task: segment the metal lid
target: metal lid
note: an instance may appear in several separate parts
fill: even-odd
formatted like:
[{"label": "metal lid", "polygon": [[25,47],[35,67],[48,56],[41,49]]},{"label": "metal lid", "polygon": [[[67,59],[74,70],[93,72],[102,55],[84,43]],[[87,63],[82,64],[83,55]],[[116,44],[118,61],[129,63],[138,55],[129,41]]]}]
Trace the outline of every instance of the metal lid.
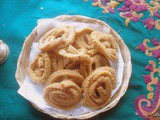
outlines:
[{"label": "metal lid", "polygon": [[0,64],[4,63],[7,59],[9,54],[9,49],[7,45],[1,40],[0,41]]}]

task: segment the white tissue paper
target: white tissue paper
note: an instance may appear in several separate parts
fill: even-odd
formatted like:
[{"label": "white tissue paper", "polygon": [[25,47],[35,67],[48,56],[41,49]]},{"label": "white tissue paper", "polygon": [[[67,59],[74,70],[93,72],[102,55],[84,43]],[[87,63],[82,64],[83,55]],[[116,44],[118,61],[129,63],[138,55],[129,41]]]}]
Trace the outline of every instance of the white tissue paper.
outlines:
[{"label": "white tissue paper", "polygon": [[[18,93],[24,97],[26,99],[33,103],[38,107],[47,113],[51,114],[54,113],[58,113],[68,115],[76,116],[93,111],[89,108],[80,105],[76,108],[72,110],[68,111],[57,109],[52,107],[48,104],[45,101],[43,97],[43,90],[45,86],[44,85],[40,85],[33,82],[32,81],[29,77],[28,75],[27,75],[24,81],[24,83],[20,88],[18,91]],[[77,29],[75,30],[81,29],[85,27],[89,27],[95,30],[97,30],[102,32],[109,33],[110,32],[110,28],[97,24],[99,23],[95,24],[82,22],[70,21],[65,21],[50,19],[42,19],[38,20],[38,27],[37,31],[38,35],[35,39],[34,41],[36,41],[32,44],[29,62],[30,63],[32,62],[34,58],[40,51],[38,48],[38,41],[41,36],[49,30],[55,27],[61,26],[62,25],[70,25],[75,27]],[[118,58],[117,62],[111,63],[111,66],[116,70],[117,78],[116,87],[112,92],[112,96],[114,95],[119,88],[122,82],[123,73],[124,67],[124,63],[122,58],[120,49],[118,49]]]}]

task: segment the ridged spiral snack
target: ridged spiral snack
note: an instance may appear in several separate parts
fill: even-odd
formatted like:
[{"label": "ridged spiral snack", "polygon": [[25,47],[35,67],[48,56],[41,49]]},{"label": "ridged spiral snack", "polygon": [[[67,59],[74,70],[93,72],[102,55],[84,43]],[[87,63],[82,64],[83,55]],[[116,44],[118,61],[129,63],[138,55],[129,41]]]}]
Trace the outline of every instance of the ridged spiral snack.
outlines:
[{"label": "ridged spiral snack", "polygon": [[27,70],[30,77],[35,83],[42,84],[46,83],[51,73],[51,60],[48,53],[43,52],[38,54],[30,65],[28,69]]},{"label": "ridged spiral snack", "polygon": [[84,91],[83,98],[83,104],[86,105],[91,108],[95,109],[99,109],[103,107],[109,102],[111,94],[111,92],[114,86],[113,83],[114,85],[113,79],[115,82],[114,74],[115,76],[115,72],[113,69],[113,72],[111,67],[100,67],[102,68],[98,68],[94,71],[84,80],[83,85],[83,93]]},{"label": "ridged spiral snack", "polygon": [[56,71],[64,69],[65,65],[65,62],[64,58],[59,55],[58,55],[54,52],[50,53],[49,54],[49,55],[51,59],[51,68],[52,72],[56,72]]},{"label": "ridged spiral snack", "polygon": [[82,75],[80,75],[77,71],[73,70],[60,70],[51,74],[48,81],[48,86],[45,87],[44,92],[44,98],[46,101],[46,102],[55,107],[58,108],[66,110],[76,107],[77,105],[80,101],[82,96],[81,89],[82,83],[84,79]]},{"label": "ridged spiral snack", "polygon": [[51,84],[45,87],[43,95],[46,102],[52,106],[53,107],[58,108],[64,110],[69,110],[74,108],[78,105],[80,101],[82,96],[81,92],[81,88],[73,82],[67,79],[59,83],[57,83]]},{"label": "ridged spiral snack", "polygon": [[71,49],[70,51],[71,47],[70,45],[66,50],[62,49],[59,51],[59,55],[63,56],[65,58],[69,59],[69,60],[82,61],[80,62],[84,61],[88,63],[90,62],[90,56],[81,52],[80,52],[76,50],[75,49],[72,45],[72,51]]},{"label": "ridged spiral snack", "polygon": [[85,49],[89,50],[93,48],[92,41],[90,37],[90,35],[93,31],[93,29],[89,28],[84,28],[76,32],[76,38],[75,36],[74,46],[76,46],[79,50],[84,49]]},{"label": "ridged spiral snack", "polygon": [[91,62],[90,67],[91,67],[91,71],[93,71],[98,68],[102,66],[110,66],[110,64],[109,60],[104,57],[103,55],[97,54],[91,58]]},{"label": "ridged spiral snack", "polygon": [[108,59],[112,61],[113,61],[117,60],[118,56],[118,55],[117,51],[113,48],[111,48],[111,44],[113,46],[112,44],[114,43],[109,41],[111,40],[107,38],[105,34],[98,31],[95,31],[91,33],[91,38],[95,47],[99,53],[105,56],[107,60]]},{"label": "ridged spiral snack", "polygon": [[39,41],[39,49],[43,51],[51,51],[56,48],[57,49],[59,49],[73,42],[75,36],[74,27],[70,26],[60,26],[62,27],[54,28],[52,29],[45,34]]},{"label": "ridged spiral snack", "polygon": [[95,31],[90,28],[84,28],[80,30],[76,31],[73,26],[60,26],[52,29],[42,36],[42,37],[39,41],[39,49],[41,50],[30,65],[28,69],[28,73],[30,77],[33,82],[46,85],[43,91],[43,95],[44,99],[47,103],[53,107],[64,110],[68,110],[73,109],[81,103],[86,106],[92,109],[100,109],[107,105],[111,98],[111,91],[115,88],[116,84],[116,73],[114,69],[110,66],[110,61],[116,61],[118,57],[118,53],[117,52],[118,46],[113,36],[108,33],[103,33],[99,31]]},{"label": "ridged spiral snack", "polygon": [[84,79],[84,77],[78,72],[74,70],[61,70],[57,71],[51,74],[48,80],[48,84],[51,84],[63,81],[64,79],[68,79],[72,81],[77,84],[77,85],[81,87],[82,83]]}]

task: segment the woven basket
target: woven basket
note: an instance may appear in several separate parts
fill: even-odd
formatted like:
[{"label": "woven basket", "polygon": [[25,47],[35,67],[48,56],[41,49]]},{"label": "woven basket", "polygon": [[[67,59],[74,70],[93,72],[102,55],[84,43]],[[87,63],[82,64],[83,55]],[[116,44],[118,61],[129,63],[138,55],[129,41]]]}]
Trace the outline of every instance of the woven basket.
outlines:
[{"label": "woven basket", "polygon": [[[67,15],[62,15],[52,19],[60,20],[59,19],[66,21],[71,20],[72,20],[80,22],[93,23],[97,23],[101,25],[105,26],[111,29],[111,33],[113,34],[116,39],[116,40],[119,45],[124,63],[124,67],[123,80],[121,86],[112,98],[109,104],[109,106],[103,108],[103,109],[96,111],[95,111],[81,115],[75,117],[75,116],[66,115],[58,113],[52,114],[48,114],[51,116],[56,118],[63,119],[85,119],[90,118],[101,113],[106,111],[112,108],[117,104],[120,99],[125,93],[128,87],[129,81],[131,75],[132,69],[131,60],[131,56],[129,51],[127,47],[120,36],[108,25],[106,23],[99,20],[86,17],[77,15],[73,16]],[[37,35],[37,26],[32,32],[26,39],[23,45],[23,47],[18,60],[16,75],[16,79],[20,87],[22,86],[24,82],[23,82],[27,74],[26,69],[28,67],[29,59],[30,52],[32,44],[33,43],[35,38]],[[49,113],[47,113],[39,108],[34,104],[32,103],[33,106],[40,111],[45,113],[47,114]]]}]

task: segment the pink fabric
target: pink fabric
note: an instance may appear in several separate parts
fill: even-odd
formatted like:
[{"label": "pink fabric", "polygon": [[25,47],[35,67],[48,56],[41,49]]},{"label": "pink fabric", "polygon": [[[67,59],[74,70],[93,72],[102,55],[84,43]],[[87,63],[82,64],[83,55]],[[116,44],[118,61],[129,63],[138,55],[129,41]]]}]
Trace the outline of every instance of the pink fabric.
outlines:
[{"label": "pink fabric", "polygon": [[140,50],[143,52],[147,51],[146,50],[146,48],[143,43],[139,45],[138,48]]}]

